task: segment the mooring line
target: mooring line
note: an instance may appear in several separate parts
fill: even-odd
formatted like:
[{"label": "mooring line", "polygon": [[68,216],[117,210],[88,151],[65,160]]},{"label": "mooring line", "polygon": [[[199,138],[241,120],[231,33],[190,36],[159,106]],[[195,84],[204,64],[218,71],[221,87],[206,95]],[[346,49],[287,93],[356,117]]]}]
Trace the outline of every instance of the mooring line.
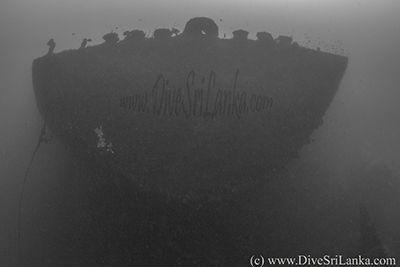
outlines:
[{"label": "mooring line", "polygon": [[28,173],[32,164],[36,153],[41,145],[41,144],[49,142],[52,138],[52,137],[48,138],[46,134],[46,124],[44,124],[41,130],[37,146],[32,155],[31,160],[29,164],[25,174],[21,192],[19,204],[18,221],[18,227],[17,231],[18,241],[19,253],[20,257],[21,265],[24,266],[23,262],[22,251],[20,235],[21,233],[20,229],[21,223],[21,213],[23,196]]}]

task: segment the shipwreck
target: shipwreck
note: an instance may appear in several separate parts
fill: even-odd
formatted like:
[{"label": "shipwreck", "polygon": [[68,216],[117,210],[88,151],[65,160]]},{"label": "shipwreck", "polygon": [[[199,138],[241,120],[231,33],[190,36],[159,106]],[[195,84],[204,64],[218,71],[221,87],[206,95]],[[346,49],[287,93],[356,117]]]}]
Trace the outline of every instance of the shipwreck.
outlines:
[{"label": "shipwreck", "polygon": [[157,29],[152,37],[148,37],[140,30],[126,31],[122,40],[114,32],[104,35],[104,43],[55,53],[51,52],[34,60],[32,70],[33,85],[38,108],[47,126],[58,140],[69,148],[76,159],[75,167],[81,171],[72,172],[70,179],[81,185],[82,197],[88,203],[82,209],[86,215],[84,226],[92,231],[80,231],[79,246],[75,261],[98,266],[246,266],[251,256],[269,250],[265,224],[262,215],[262,201],[258,198],[263,189],[297,154],[301,147],[310,142],[310,136],[323,122],[322,118],[335,96],[347,66],[348,57],[302,47],[287,36],[272,37],[268,32],[257,33],[257,40],[248,39],[246,30],[235,30],[231,39],[219,38],[218,26],[209,18],[195,18],[189,21],[182,33],[174,29]]}]

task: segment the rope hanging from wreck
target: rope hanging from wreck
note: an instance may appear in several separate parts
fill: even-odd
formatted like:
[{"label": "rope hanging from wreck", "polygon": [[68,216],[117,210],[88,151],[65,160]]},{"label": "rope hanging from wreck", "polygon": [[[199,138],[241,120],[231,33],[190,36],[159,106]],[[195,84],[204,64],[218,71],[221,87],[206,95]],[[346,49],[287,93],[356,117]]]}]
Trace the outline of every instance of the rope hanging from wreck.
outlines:
[{"label": "rope hanging from wreck", "polygon": [[21,233],[20,229],[21,223],[21,213],[23,196],[26,182],[30,168],[32,164],[37,151],[43,142],[45,144],[49,142],[53,137],[52,135],[49,139],[46,133],[46,124],[44,124],[41,130],[37,146],[33,153],[29,164],[25,174],[22,187],[19,204],[18,221],[18,229],[17,233],[18,239],[18,243],[20,258],[22,266],[23,266],[23,261],[21,243],[20,235]]}]

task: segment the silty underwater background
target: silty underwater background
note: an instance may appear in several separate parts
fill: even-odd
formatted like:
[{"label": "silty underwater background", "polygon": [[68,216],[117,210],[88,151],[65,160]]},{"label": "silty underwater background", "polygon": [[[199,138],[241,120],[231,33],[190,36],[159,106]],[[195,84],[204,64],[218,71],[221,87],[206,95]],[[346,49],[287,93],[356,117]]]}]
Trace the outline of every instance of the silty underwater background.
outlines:
[{"label": "silty underwater background", "polygon": [[[270,188],[291,198],[270,199],[271,225],[280,225],[273,240],[287,251],[307,253],[311,255],[330,254],[356,255],[360,239],[358,206],[361,201],[367,208],[388,254],[400,261],[400,175],[400,122],[399,118],[400,82],[400,17],[400,2],[393,0],[290,1],[286,0],[260,1],[182,1],[74,0],[57,1],[43,0],[5,0],[0,3],[0,224],[0,266],[20,266],[17,236],[17,223],[20,195],[27,166],[36,147],[43,121],[37,109],[32,86],[31,68],[33,59],[45,55],[48,50],[47,42],[52,37],[56,43],[55,52],[78,48],[83,38],[92,38],[90,45],[103,43],[102,36],[112,30],[121,36],[125,30],[140,29],[149,34],[157,28],[176,28],[182,31],[187,21],[194,17],[210,17],[219,25],[219,37],[231,38],[233,30],[242,29],[249,31],[249,38],[255,39],[258,31],[268,31],[274,36],[289,35],[302,46],[350,57],[348,67],[339,89],[323,119],[324,123],[312,135],[313,142],[303,147],[297,159],[293,159],[279,178],[271,181]],[[50,266],[53,252],[48,249],[52,241],[57,248],[57,238],[52,235],[60,226],[59,221],[67,221],[54,203],[62,192],[68,171],[67,164],[69,155],[64,146],[53,140],[38,150],[27,179],[21,216],[21,240],[24,253],[30,256],[26,266]],[[59,257],[70,257],[69,251],[64,251]]]}]

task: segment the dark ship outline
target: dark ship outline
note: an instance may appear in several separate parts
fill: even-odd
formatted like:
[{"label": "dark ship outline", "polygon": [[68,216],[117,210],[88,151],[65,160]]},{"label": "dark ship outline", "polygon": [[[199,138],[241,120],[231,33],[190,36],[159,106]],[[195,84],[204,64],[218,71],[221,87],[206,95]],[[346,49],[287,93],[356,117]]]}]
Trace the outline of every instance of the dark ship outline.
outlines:
[{"label": "dark ship outline", "polygon": [[[119,266],[133,261],[141,266],[240,266],[247,264],[251,255],[261,254],[273,250],[267,243],[268,237],[267,230],[258,222],[262,216],[260,197],[267,182],[278,174],[303,145],[310,142],[310,134],[322,124],[322,117],[336,93],[347,66],[347,57],[301,47],[288,36],[280,36],[274,40],[269,32],[257,32],[257,40],[247,39],[248,32],[241,30],[234,31],[232,39],[218,39],[218,27],[210,18],[191,18],[181,35],[177,29],[156,29],[152,38],[147,38],[142,30],[124,31],[125,39],[120,41],[117,33],[112,32],[104,35],[104,44],[87,47],[88,39],[84,40],[79,49],[63,51],[54,55],[55,42],[49,42],[49,53],[33,61],[33,82],[37,104],[46,124],[57,139],[68,146],[79,164],[80,172],[77,177],[70,177],[85,187],[88,183],[95,186],[97,193],[84,189],[87,195],[97,195],[108,192],[106,197],[107,219],[98,226],[91,226],[103,233],[103,240],[114,240],[107,232],[122,224],[133,226],[127,234],[132,238],[128,245],[134,252],[118,252],[101,244],[88,261],[99,266]],[[261,168],[251,168],[264,163],[260,160],[249,166],[237,160],[250,155],[236,150],[241,144],[229,138],[227,145],[220,147],[234,152],[229,167],[242,164],[243,172],[234,169],[220,179],[213,180],[213,170],[199,176],[191,170],[197,178],[204,177],[205,181],[166,180],[179,186],[169,188],[167,182],[156,179],[149,183],[143,177],[132,181],[126,177],[128,173],[120,163],[124,157],[113,160],[120,152],[122,142],[115,141],[116,137],[134,144],[128,136],[112,134],[112,127],[100,121],[119,120],[118,115],[127,117],[118,124],[130,121],[144,123],[144,127],[151,127],[165,120],[167,124],[150,131],[163,136],[162,127],[169,130],[187,123],[193,129],[191,138],[184,140],[200,140],[193,147],[201,150],[206,144],[201,140],[212,137],[206,131],[218,135],[218,129],[233,125],[232,132],[245,133],[243,129],[252,124],[246,120],[263,123],[262,117],[265,113],[236,112],[229,110],[224,119],[229,120],[225,125],[222,120],[223,114],[207,108],[209,102],[202,102],[216,81],[223,80],[226,86],[226,73],[236,73],[230,99],[236,99],[236,88],[238,73],[242,73],[246,79],[250,71],[235,64],[227,72],[208,66],[198,69],[182,67],[177,72],[185,70],[178,80],[184,81],[192,73],[200,72],[199,82],[203,88],[198,88],[198,105],[192,116],[170,116],[179,108],[165,102],[165,112],[161,113],[161,103],[154,124],[147,125],[144,121],[154,119],[148,116],[150,109],[143,106],[144,92],[130,93],[126,81],[133,82],[132,77],[118,76],[118,66],[130,63],[122,58],[121,53],[139,61],[143,58],[154,59],[148,54],[172,52],[186,55],[184,49],[193,49],[194,56],[187,59],[202,62],[203,52],[211,54],[227,50],[232,56],[225,63],[231,60],[237,63],[249,56],[256,59],[257,53],[265,53],[272,62],[264,65],[268,79],[262,82],[280,91],[279,97],[271,96],[272,103],[267,105],[266,112],[285,112],[269,126],[281,126],[282,135],[269,135],[277,143],[283,140],[289,144],[280,151],[276,147],[265,153],[272,153],[276,159]],[[81,104],[71,108],[78,97],[90,102],[95,92],[78,84],[90,85],[91,75],[86,82],[75,75],[76,81],[69,81],[68,77],[82,71],[89,74],[91,70],[99,75],[105,75],[103,91],[112,93],[112,104],[100,98],[100,105],[107,103],[119,115],[99,114],[101,119],[91,123],[83,118],[77,125],[65,118],[85,114]],[[157,69],[158,64],[166,64],[163,60],[142,67],[149,67],[153,82],[146,81],[147,90],[154,90],[160,80],[162,93],[164,97],[178,92],[174,86],[169,92],[165,88],[173,79],[169,68]],[[212,161],[218,163],[219,157],[200,163],[204,156],[214,157],[212,153],[204,153],[193,159],[183,153],[178,168],[199,163],[196,167],[210,166]],[[310,90],[311,80],[302,80],[301,75],[306,76],[314,73],[327,91],[316,93],[319,89],[313,88],[306,95],[296,89]],[[148,166],[160,169],[155,173],[147,172],[150,177],[172,172],[148,157]],[[110,91],[116,78],[122,79],[123,90],[117,95]],[[121,212],[125,214],[130,210],[123,221],[116,221],[111,217]],[[304,113],[305,122],[302,126],[292,117]],[[263,145],[243,139],[253,149]],[[230,181],[231,176],[242,176],[247,176],[245,180]],[[146,178],[146,170],[140,169],[141,164],[137,164],[133,170],[141,172]],[[139,154],[144,151],[134,145],[135,150],[122,152]],[[292,126],[297,130],[296,137],[288,135]],[[296,81],[304,82],[299,85],[289,80],[298,74]],[[71,85],[78,86],[81,90],[65,90]],[[108,74],[100,69],[111,71],[115,66],[117,71]],[[180,186],[185,183],[195,183],[194,187]],[[126,113],[140,107],[142,112]],[[300,69],[292,68],[287,63],[297,65]],[[171,154],[179,155],[180,151],[171,150]],[[248,85],[255,87],[250,77]],[[254,131],[270,129],[256,127]],[[228,90],[218,89],[229,96]],[[175,58],[179,65],[183,58]],[[79,127],[88,128],[78,133]],[[173,140],[167,134],[167,143]],[[157,228],[154,238],[152,229]],[[146,139],[146,133],[139,138]],[[121,244],[110,242],[117,247]],[[256,173],[266,171],[260,176]],[[318,99],[310,102],[311,97]],[[243,50],[243,55],[236,53]]]}]

